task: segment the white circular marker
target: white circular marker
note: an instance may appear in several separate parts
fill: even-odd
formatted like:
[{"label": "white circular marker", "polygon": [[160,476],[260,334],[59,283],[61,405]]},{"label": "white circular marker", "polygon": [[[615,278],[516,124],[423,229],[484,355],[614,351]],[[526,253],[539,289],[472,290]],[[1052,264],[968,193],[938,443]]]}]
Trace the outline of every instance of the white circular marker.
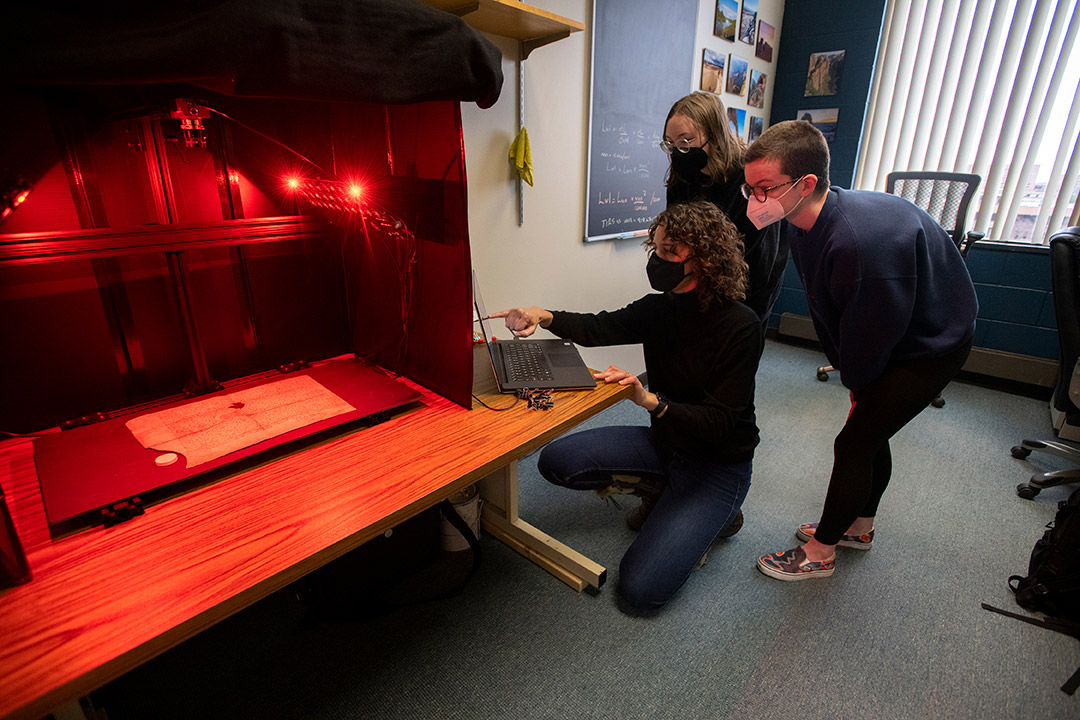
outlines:
[{"label": "white circular marker", "polygon": [[178,455],[175,453],[164,453],[155,458],[155,464],[160,467],[164,467],[175,463],[178,459]]}]

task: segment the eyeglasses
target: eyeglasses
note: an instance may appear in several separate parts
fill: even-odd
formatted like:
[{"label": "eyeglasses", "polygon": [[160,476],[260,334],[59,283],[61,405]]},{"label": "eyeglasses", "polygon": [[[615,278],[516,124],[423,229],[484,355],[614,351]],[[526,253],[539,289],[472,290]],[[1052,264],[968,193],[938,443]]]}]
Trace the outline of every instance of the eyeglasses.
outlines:
[{"label": "eyeglasses", "polygon": [[761,202],[767,201],[768,193],[782,187],[795,184],[807,176],[803,175],[796,179],[769,187],[765,187],[751,186],[745,183],[740,186],[740,190],[744,198],[749,199],[752,197]]},{"label": "eyeglasses", "polygon": [[693,145],[695,140],[685,138],[673,141],[662,140],[659,144],[660,148],[666,153],[670,155],[675,151],[685,154],[691,149],[698,146]]}]

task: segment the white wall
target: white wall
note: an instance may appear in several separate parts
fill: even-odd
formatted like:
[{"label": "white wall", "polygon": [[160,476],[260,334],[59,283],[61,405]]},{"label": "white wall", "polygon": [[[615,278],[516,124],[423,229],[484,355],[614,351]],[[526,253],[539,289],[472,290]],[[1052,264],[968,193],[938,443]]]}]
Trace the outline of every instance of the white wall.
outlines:
[{"label": "white wall", "polygon": [[[524,225],[518,226],[517,178],[508,160],[508,149],[518,129],[517,107],[518,95],[517,42],[496,36],[487,36],[502,50],[505,81],[501,97],[494,107],[482,111],[473,104],[462,104],[472,258],[489,312],[517,305],[538,305],[552,309],[591,311],[619,308],[650,291],[644,270],[646,256],[639,239],[583,243],[588,136],[589,86],[592,0],[536,0],[529,3],[548,12],[584,22],[587,30],[535,50],[525,62],[525,125],[529,133],[534,169],[534,186],[524,185]],[[754,57],[754,47],[738,42],[733,44],[712,36],[713,0],[700,1],[695,53],[693,86],[687,92],[699,87],[702,47],[749,58],[751,67],[773,75],[768,65]],[[645,369],[639,346],[582,350],[587,363],[599,369],[613,363],[638,374]],[[759,15],[779,30],[784,0],[759,0]],[[724,103],[746,108],[745,98],[724,94]],[[763,110],[753,110],[768,117],[772,84]]]}]

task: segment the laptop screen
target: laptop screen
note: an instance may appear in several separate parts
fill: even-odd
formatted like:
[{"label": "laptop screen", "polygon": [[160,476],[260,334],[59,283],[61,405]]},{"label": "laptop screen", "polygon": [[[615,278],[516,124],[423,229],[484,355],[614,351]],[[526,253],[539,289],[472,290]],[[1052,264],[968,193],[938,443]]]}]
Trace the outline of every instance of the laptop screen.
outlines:
[{"label": "laptop screen", "polygon": [[473,282],[473,288],[474,310],[475,314],[474,321],[479,324],[481,333],[484,341],[492,360],[493,369],[496,364],[495,350],[494,346],[491,342],[492,337],[487,331],[486,323],[487,319],[487,313],[480,292],[475,269],[472,274]]}]

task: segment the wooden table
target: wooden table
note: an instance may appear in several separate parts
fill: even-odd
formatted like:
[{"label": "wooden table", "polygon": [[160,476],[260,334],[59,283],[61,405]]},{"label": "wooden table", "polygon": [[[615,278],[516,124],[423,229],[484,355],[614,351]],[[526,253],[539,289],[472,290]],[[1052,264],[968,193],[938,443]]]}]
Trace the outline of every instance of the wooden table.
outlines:
[{"label": "wooden table", "polygon": [[[592,391],[558,392],[552,410],[528,410],[523,401],[507,412],[493,412],[474,402],[470,412],[419,386],[422,405],[371,428],[347,433],[148,507],[145,515],[108,529],[98,527],[61,539],[51,540],[38,488],[30,440],[17,439],[0,442],[0,478],[33,574],[32,582],[0,592],[0,718],[37,719],[81,697],[473,483],[485,478],[484,527],[577,589],[603,583],[604,569],[517,519],[516,461],[580,422],[632,394],[626,387],[602,386]],[[477,353],[477,394],[490,405],[508,406],[513,396],[496,395],[486,355]]]}]

